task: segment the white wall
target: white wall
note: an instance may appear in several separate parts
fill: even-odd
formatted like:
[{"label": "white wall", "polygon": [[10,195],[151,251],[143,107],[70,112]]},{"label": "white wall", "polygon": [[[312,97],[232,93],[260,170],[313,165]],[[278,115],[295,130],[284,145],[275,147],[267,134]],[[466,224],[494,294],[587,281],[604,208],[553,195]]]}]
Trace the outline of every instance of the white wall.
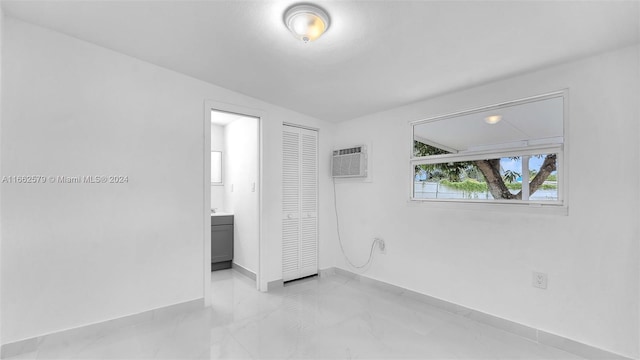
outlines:
[{"label": "white wall", "polygon": [[[263,112],[264,198],[263,230],[266,252],[262,280],[269,281],[281,279],[281,122],[292,122],[320,128],[323,134],[331,134],[333,125],[253,99],[67,36],[7,17],[4,26],[1,161],[3,175],[63,175],[120,174],[130,176],[126,185],[54,184],[24,185],[2,184],[2,252],[1,267],[3,344],[203,297],[203,201],[210,174],[204,172],[204,159],[203,110],[205,99],[257,109]],[[321,192],[328,190],[328,168],[321,168]],[[328,162],[330,143],[327,136],[320,149]]]},{"label": "white wall", "polygon": [[258,119],[249,117],[241,117],[223,127],[226,141],[225,151],[226,157],[225,197],[226,211],[234,213],[234,257],[233,262],[255,273],[257,272],[259,261],[259,223],[258,219],[259,213],[259,131]]},{"label": "white wall", "polygon": [[[387,242],[387,255],[377,255],[374,263],[365,275],[627,356],[639,357],[638,340],[638,209],[639,149],[638,145],[639,121],[638,47],[633,47],[554,67],[341,123],[337,130],[336,145],[371,143],[375,151],[373,159],[374,171],[372,183],[343,183],[337,185],[341,227],[346,250],[355,261],[364,262],[372,236],[382,236]],[[481,210],[454,204],[438,205],[431,203],[412,205],[408,203],[410,131],[408,122],[433,116],[559,90],[569,88],[569,125],[567,157],[569,170],[569,215],[542,215],[508,209],[501,211]],[[548,272],[548,290],[531,287],[532,270]],[[339,255],[336,259],[338,267],[352,270]]]},{"label": "white wall", "polygon": [[[223,184],[225,180],[225,174],[224,170],[226,153],[225,152],[225,142],[224,127],[220,125],[211,124],[211,151],[223,151]],[[211,185],[211,192],[210,196],[211,200],[211,209],[217,209],[220,211],[225,211],[225,190],[223,185]]]}]

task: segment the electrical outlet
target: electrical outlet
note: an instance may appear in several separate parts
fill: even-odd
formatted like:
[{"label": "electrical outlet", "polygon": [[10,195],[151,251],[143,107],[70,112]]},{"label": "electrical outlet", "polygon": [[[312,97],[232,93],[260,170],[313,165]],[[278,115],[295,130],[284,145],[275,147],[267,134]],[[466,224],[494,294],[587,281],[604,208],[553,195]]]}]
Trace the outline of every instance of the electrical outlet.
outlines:
[{"label": "electrical outlet", "polygon": [[378,244],[379,249],[381,253],[385,254],[386,252],[386,245],[385,241],[381,238],[376,237],[374,239]]},{"label": "electrical outlet", "polygon": [[533,272],[532,280],[532,284],[533,286],[538,288],[545,289],[547,288],[547,274],[545,273],[537,272]]}]

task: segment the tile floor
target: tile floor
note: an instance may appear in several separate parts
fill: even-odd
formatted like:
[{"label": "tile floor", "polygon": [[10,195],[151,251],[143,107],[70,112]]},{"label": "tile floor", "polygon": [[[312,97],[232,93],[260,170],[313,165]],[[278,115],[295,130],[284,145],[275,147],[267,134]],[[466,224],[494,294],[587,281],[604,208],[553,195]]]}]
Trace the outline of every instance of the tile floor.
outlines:
[{"label": "tile floor", "polygon": [[38,351],[8,359],[138,359],[147,358],[170,359],[432,359],[579,359],[577,356],[521,338],[517,336],[435,308],[424,303],[337,275],[303,280],[269,293],[259,293],[251,280],[232,270],[216,271],[212,275],[213,309],[164,316],[96,335],[84,337],[44,339]]}]

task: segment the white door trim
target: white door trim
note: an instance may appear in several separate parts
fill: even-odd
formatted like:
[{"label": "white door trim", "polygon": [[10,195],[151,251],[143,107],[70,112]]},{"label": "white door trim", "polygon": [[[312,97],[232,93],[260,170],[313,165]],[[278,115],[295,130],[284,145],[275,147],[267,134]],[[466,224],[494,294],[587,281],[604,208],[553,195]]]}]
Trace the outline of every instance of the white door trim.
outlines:
[{"label": "white door trim", "polygon": [[211,111],[216,110],[224,112],[235,113],[252,117],[257,118],[258,122],[259,134],[258,154],[259,158],[258,181],[259,196],[258,200],[259,204],[258,219],[259,229],[258,244],[259,242],[258,261],[258,267],[256,271],[256,286],[259,291],[267,291],[267,284],[264,276],[265,272],[265,264],[263,244],[263,223],[262,219],[263,209],[263,147],[264,143],[263,126],[263,120],[265,116],[265,112],[260,110],[250,108],[239,105],[209,100],[204,100],[204,116],[203,127],[204,139],[203,146],[204,162],[203,166],[204,172],[203,176],[204,186],[203,213],[203,256],[203,289],[205,301],[205,306],[211,306],[211,221],[210,217],[211,201],[210,165],[211,147]]}]

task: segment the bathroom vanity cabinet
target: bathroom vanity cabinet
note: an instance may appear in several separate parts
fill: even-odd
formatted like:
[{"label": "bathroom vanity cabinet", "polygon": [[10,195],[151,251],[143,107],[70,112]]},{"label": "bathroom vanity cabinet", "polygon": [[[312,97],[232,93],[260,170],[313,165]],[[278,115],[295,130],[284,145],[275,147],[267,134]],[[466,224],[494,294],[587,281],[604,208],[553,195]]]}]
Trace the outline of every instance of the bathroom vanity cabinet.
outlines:
[{"label": "bathroom vanity cabinet", "polygon": [[234,228],[233,230],[234,216],[232,215],[216,215],[211,215],[211,271],[218,270],[232,268],[234,240],[233,240]]}]

